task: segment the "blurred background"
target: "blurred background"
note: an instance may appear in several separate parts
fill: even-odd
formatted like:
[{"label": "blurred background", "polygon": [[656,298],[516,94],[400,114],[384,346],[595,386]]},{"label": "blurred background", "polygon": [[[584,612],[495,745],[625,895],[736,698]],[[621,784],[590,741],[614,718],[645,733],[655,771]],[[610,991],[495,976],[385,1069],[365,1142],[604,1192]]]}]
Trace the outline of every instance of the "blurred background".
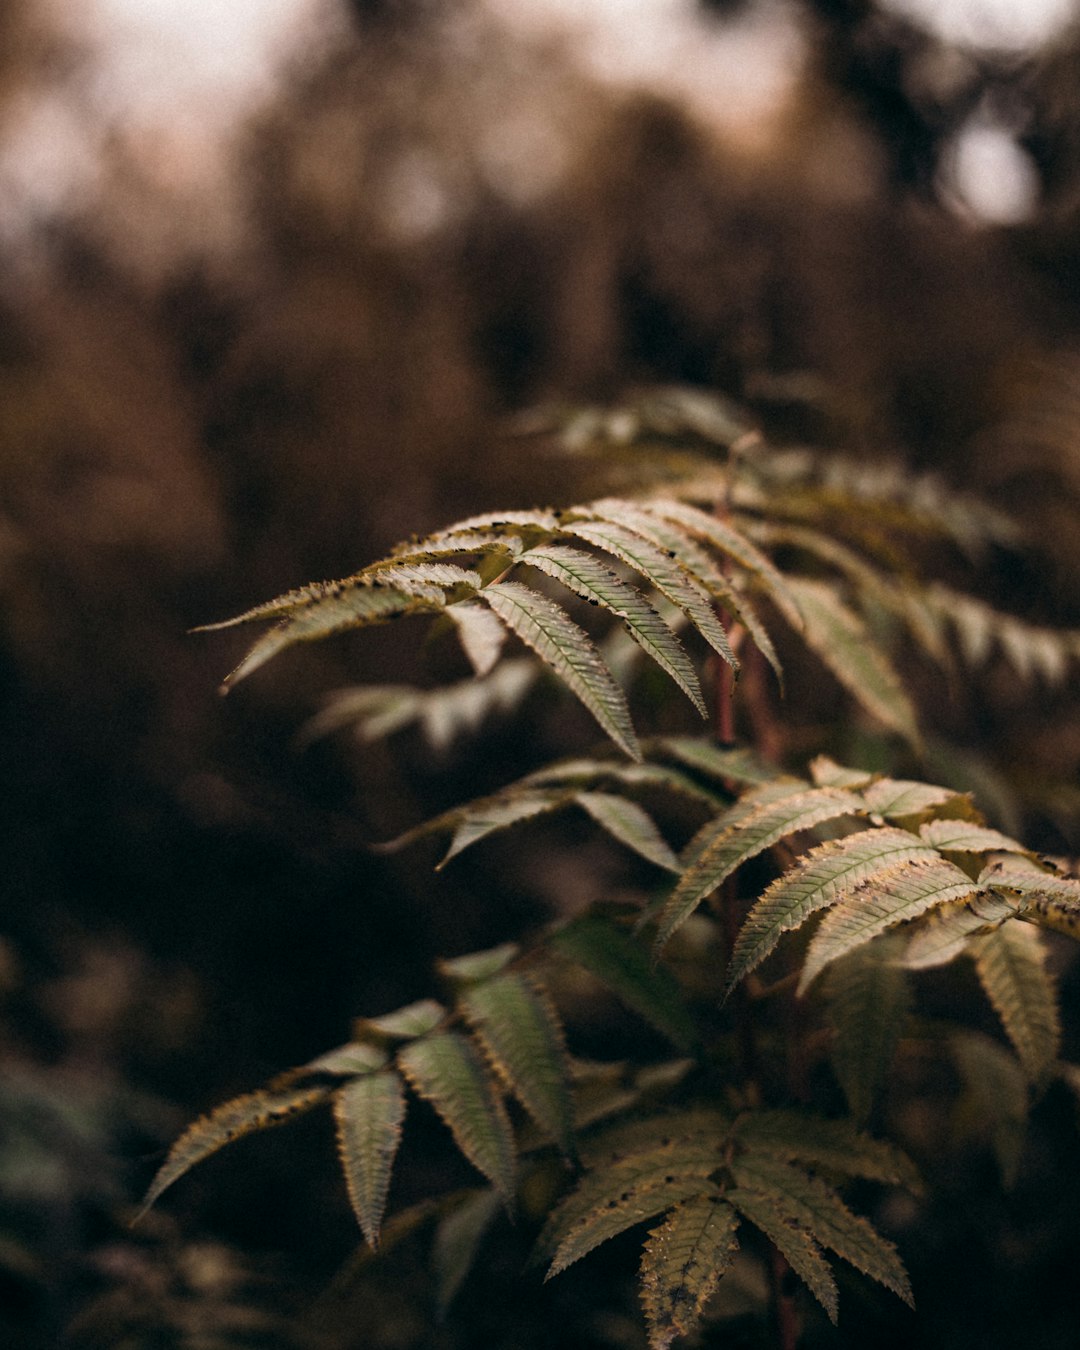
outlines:
[{"label": "blurred background", "polygon": [[[466,1296],[456,1320],[434,1329],[406,1254],[378,1316],[323,1292],[358,1243],[324,1120],[255,1140],[199,1169],[137,1230],[126,1224],[168,1141],[194,1113],[346,1038],[349,1021],[428,993],[432,958],[507,938],[559,905],[569,878],[552,869],[495,897],[468,868],[432,879],[429,858],[375,859],[366,845],[521,769],[512,729],[487,741],[478,761],[352,753],[295,739],[326,689],[385,676],[401,651],[384,633],[288,654],[223,702],[215,691],[246,637],[187,633],[300,583],[350,573],[404,537],[481,509],[567,500],[566,465],[506,436],[506,417],[543,398],[606,400],[641,382],[698,384],[742,401],[775,439],[907,460],[1018,514],[1035,539],[1022,564],[994,577],[995,599],[1037,622],[1080,626],[1080,15],[1065,0],[177,0],[0,0],[0,788],[6,833],[0,937],[0,1338],[11,1347],[551,1345],[553,1324],[575,1345],[640,1346],[629,1262],[547,1290],[522,1286],[511,1255],[488,1273],[514,1310]],[[1053,1096],[1038,1118],[1029,1164],[1008,1196],[977,1149],[904,1248],[921,1302],[917,1336],[856,1299],[844,1336],[889,1344],[1073,1346],[1080,1309],[1069,1271],[1080,1195],[1072,1101]],[[1075,688],[1037,699],[1002,676],[977,695],[958,736],[1004,780],[1022,765],[1021,823],[1039,848],[1079,854],[1080,726]]]}]

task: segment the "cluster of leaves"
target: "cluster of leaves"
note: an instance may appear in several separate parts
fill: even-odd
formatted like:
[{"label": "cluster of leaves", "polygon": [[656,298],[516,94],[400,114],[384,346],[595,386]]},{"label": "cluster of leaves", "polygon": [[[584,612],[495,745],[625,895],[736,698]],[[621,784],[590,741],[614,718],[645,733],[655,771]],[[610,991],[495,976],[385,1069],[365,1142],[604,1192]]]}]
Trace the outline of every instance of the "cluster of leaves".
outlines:
[{"label": "cluster of leaves", "polygon": [[[1061,681],[1080,650],[1077,634],[1050,632],[920,576],[918,562],[929,548],[964,554],[1013,537],[996,515],[892,469],[771,451],[722,403],[668,390],[613,413],[546,414],[538,423],[579,456],[618,447],[625,494],[574,506],[479,515],[407,544],[343,581],[305,586],[218,626],[274,620],[226,682],[232,685],[293,644],[405,616],[424,615],[457,634],[475,679],[437,691],[390,685],[344,693],[315,722],[314,733],[357,722],[369,737],[418,721],[443,744],[494,706],[513,706],[542,669],[552,673],[591,713],[617,750],[565,759],[409,831],[392,848],[424,834],[449,834],[443,865],[488,836],[539,816],[574,808],[666,878],[640,910],[614,913],[602,905],[541,935],[527,951],[510,944],[440,964],[451,994],[357,1023],[351,1042],[210,1113],[178,1139],[150,1189],[148,1205],[193,1164],[235,1138],[330,1103],[348,1192],[367,1242],[378,1245],[410,1092],[434,1106],[464,1156],[490,1184],[445,1203],[433,1255],[445,1307],[501,1208],[513,1212],[523,1172],[561,1155],[577,1183],[547,1214],[536,1256],[553,1274],[633,1225],[660,1218],[645,1245],[640,1286],[653,1347],[692,1330],[735,1254],[743,1224],[765,1236],[834,1319],[837,1292],[826,1249],[910,1301],[907,1277],[892,1245],[847,1207],[836,1188],[849,1178],[913,1185],[911,1166],[897,1150],[862,1133],[899,1045],[911,1027],[916,972],[968,956],[1014,1052],[969,1032],[951,1036],[960,1076],[1007,1085],[1011,1127],[1022,1121],[1031,1091],[1080,1072],[1059,1062],[1058,990],[1045,962],[1044,929],[1080,936],[1080,884],[985,822],[967,796],[950,788],[841,766],[821,755],[805,778],[781,771],[752,750],[679,734],[641,739],[618,671],[629,670],[627,635],[705,718],[709,711],[692,648],[711,650],[722,702],[750,643],[781,680],[773,621],[815,654],[877,724],[917,750],[918,714],[890,653],[907,642],[944,667],[1001,654],[1021,677]],[[796,1111],[753,1067],[754,1018],[769,999],[809,995],[803,1010],[824,1016],[828,1054],[851,1114],[839,1121]],[[556,994],[566,962],[583,967],[675,1045],[681,1057],[639,1073],[570,1056]],[[712,932],[695,982],[676,978],[671,951],[700,925]],[[680,848],[667,839],[649,805],[659,797],[697,820]],[[622,625],[594,640],[578,620],[592,607]],[[500,662],[511,633],[532,655]],[[709,1035],[700,1033],[694,1000],[709,1001]],[[780,962],[779,978],[763,985],[760,971]]]}]

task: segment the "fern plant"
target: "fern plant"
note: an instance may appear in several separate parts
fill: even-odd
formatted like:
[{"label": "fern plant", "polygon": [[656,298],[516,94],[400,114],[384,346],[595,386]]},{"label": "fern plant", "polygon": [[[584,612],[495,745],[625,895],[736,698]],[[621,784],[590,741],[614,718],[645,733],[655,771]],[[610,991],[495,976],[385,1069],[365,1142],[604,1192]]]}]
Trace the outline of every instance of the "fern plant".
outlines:
[{"label": "fern plant", "polygon": [[[995,1110],[1015,1120],[1056,1075],[1075,1082],[1080,1070],[1060,1062],[1057,986],[1046,961],[1046,930],[1080,935],[1080,882],[986,822],[962,790],[847,766],[821,753],[794,773],[779,717],[783,649],[821,662],[900,761],[922,747],[918,702],[899,672],[912,653],[947,677],[963,662],[1008,661],[1019,679],[1063,681],[1080,653],[1080,635],[1044,629],[922,575],[922,559],[956,560],[1016,542],[1010,522],[901,471],[770,449],[734,410],[694,392],[665,390],[646,394],[615,412],[544,413],[523,430],[560,435],[580,473],[606,464],[620,492],[569,506],[478,515],[406,544],[345,580],[305,586],[215,627],[272,621],[225,683],[228,688],[294,644],[415,615],[456,632],[474,678],[448,687],[381,686],[336,694],[312,725],[310,735],[350,726],[368,740],[416,723],[440,746],[522,701],[540,676],[553,677],[586,708],[607,739],[411,829],[389,847],[440,834],[449,841],[440,868],[489,837],[543,815],[575,810],[653,870],[653,896],[640,908],[605,900],[540,932],[439,964],[443,994],[356,1024],[348,1043],[201,1118],[175,1143],[146,1196],[149,1206],[194,1164],[236,1138],[323,1105],[332,1110],[345,1183],[364,1239],[378,1247],[410,1098],[430,1102],[483,1184],[429,1204],[439,1306],[450,1304],[487,1231],[546,1179],[535,1260],[553,1276],[626,1229],[649,1224],[640,1262],[641,1299],[651,1347],[664,1347],[694,1330],[741,1247],[768,1265],[778,1306],[788,1300],[780,1275],[790,1267],[833,1321],[838,1299],[830,1252],[910,1304],[911,1285],[896,1247],[842,1198],[848,1179],[919,1189],[918,1172],[898,1147],[867,1132],[891,1064],[914,1049],[944,1053],[974,1092],[994,1074]],[[671,1057],[650,1064],[598,1063],[576,1057],[566,1005],[582,977],[606,988],[672,1046]],[[921,970],[970,960],[1005,1040],[916,1015]],[[641,660],[657,666],[712,732],[642,735],[630,701]],[[830,1113],[810,1104],[806,1085],[825,1072],[840,1090]],[[1001,1131],[1000,1160],[1007,1173],[1016,1166],[1016,1131]],[[778,1323],[783,1346],[796,1344],[791,1303]],[[745,692],[738,722],[731,695],[743,668]],[[666,836],[663,821],[681,821],[681,839]]]}]

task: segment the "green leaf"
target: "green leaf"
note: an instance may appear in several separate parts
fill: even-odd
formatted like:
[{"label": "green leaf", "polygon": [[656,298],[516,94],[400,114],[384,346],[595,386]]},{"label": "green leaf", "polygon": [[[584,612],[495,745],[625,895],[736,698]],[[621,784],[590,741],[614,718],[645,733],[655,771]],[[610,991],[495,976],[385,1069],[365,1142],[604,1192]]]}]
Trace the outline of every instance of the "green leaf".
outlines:
[{"label": "green leaf", "polygon": [[992,1038],[975,1032],[956,1032],[950,1038],[950,1046],[963,1084],[963,1093],[957,1107],[958,1123],[969,1127],[972,1133],[988,1134],[1006,1189],[1010,1189],[1016,1180],[1027,1128],[1029,1101],[1028,1085],[1022,1068],[1014,1056]]},{"label": "green leaf", "polygon": [[611,739],[633,759],[640,760],[641,756],[624,695],[585,632],[555,603],[513,580],[487,586],[480,594],[507,626],[546,662],[588,709]]},{"label": "green leaf", "polygon": [[527,775],[521,783],[534,786],[557,785],[587,786],[608,782],[631,788],[651,789],[687,798],[695,802],[716,808],[720,800],[714,791],[699,784],[687,775],[674,768],[654,763],[629,764],[622,761],[579,758],[557,762]]},{"label": "green leaf", "polygon": [[740,1218],[732,1207],[716,1197],[699,1196],[676,1205],[659,1228],[654,1229],[645,1245],[641,1265],[641,1298],[648,1328],[650,1350],[667,1350],[677,1337],[691,1333],[698,1326],[704,1306],[733,1262],[738,1246],[736,1235]]},{"label": "green leaf", "polygon": [[815,786],[830,786],[856,790],[866,788],[873,780],[874,774],[863,770],[850,768],[839,764],[826,755],[819,755],[809,763],[810,776]]},{"label": "green leaf", "polygon": [[937,856],[930,859],[918,858],[896,864],[860,882],[826,916],[809,946],[798,988],[800,995],[827,966],[897,923],[915,918],[935,907],[976,894],[984,890],[951,863]]},{"label": "green leaf", "polygon": [[506,630],[502,622],[493,611],[477,601],[467,601],[448,605],[446,612],[457,628],[461,646],[477,678],[485,677],[496,665],[505,641]]},{"label": "green leaf", "polygon": [[743,864],[786,836],[838,817],[863,811],[862,799],[839,788],[812,788],[800,782],[789,791],[786,784],[772,784],[742,798],[733,809],[706,825],[687,847],[686,856],[692,859],[661,911],[655,947],[659,950],[699,904]]},{"label": "green leaf", "polygon": [[501,1205],[497,1192],[487,1188],[469,1192],[440,1220],[434,1238],[432,1261],[436,1284],[436,1309],[440,1320],[445,1317],[458,1291],[475,1263],[483,1239],[498,1215]]},{"label": "green leaf", "polygon": [[608,793],[594,792],[578,792],[573,798],[591,817],[615,839],[657,866],[675,873],[680,871],[679,861],[663,838],[653,820],[643,808],[627,798]]},{"label": "green leaf", "polygon": [[351,1203],[366,1239],[373,1248],[377,1247],[388,1194],[391,1173],[400,1140],[405,1112],[405,1099],[401,1080],[393,1070],[383,1070],[354,1078],[335,1093],[333,1105],[339,1154]]},{"label": "green leaf", "polygon": [[848,690],[874,718],[917,747],[920,739],[914,708],[898,675],[881,649],[875,645],[862,619],[843,603],[828,584],[819,581],[792,577],[787,580],[803,618],[803,636],[807,644],[825,663],[842,686]]},{"label": "green leaf", "polygon": [[368,1073],[381,1068],[386,1064],[388,1057],[387,1051],[382,1047],[357,1041],[351,1041],[319,1056],[302,1066],[288,1070],[271,1081],[269,1087],[274,1090],[292,1087],[312,1079],[347,1077]]},{"label": "green leaf", "polygon": [[487,1058],[504,1084],[519,1100],[539,1127],[552,1137],[566,1156],[575,1157],[573,1106],[561,1023],[549,998],[528,976],[508,971],[472,987],[461,999],[462,1009]]},{"label": "green leaf", "polygon": [[1045,968],[1045,955],[1042,936],[1037,929],[1018,923],[1005,923],[971,943],[980,982],[999,1016],[1026,1073],[1034,1084],[1043,1084],[1048,1080],[1059,1055],[1061,1032],[1055,983]]},{"label": "green leaf", "polygon": [[611,554],[639,573],[685,615],[708,643],[734,671],[739,664],[733,653],[726,631],[714,612],[710,596],[692,574],[658,544],[627,526],[608,520],[575,520],[565,526],[567,532]]},{"label": "green leaf", "polygon": [[458,1146],[467,1159],[492,1182],[507,1207],[513,1206],[515,1180],[515,1149],[510,1123],[501,1100],[477,1051],[465,1036],[455,1031],[446,1031],[423,1037],[407,1045],[398,1053],[398,1063],[411,1087],[422,1097],[430,1102],[451,1131]]},{"label": "green leaf", "polygon": [[908,973],[893,963],[903,941],[890,933],[862,947],[833,964],[827,974],[825,993],[828,1000],[827,1020],[833,1032],[832,1063],[854,1119],[863,1122],[868,1119],[878,1092],[889,1074],[896,1048],[905,1029],[913,1000]]},{"label": "green leaf", "polygon": [[969,901],[944,906],[932,912],[914,930],[901,960],[906,969],[925,969],[945,965],[966,949],[974,935],[998,926],[1007,919],[1017,915],[1019,908],[1018,898],[1010,898],[995,892],[974,895]]},{"label": "green leaf", "polygon": [[736,1159],[731,1168],[737,1186],[758,1193],[777,1204],[785,1215],[812,1235],[815,1240],[894,1293],[911,1306],[913,1301],[907,1274],[894,1246],[880,1235],[867,1220],[852,1213],[833,1189],[820,1179],[776,1159],[749,1152]]},{"label": "green leaf", "polygon": [[832,1271],[817,1242],[787,1211],[777,1198],[754,1190],[737,1187],[727,1193],[726,1199],[769,1238],[794,1271],[804,1282],[822,1306],[834,1324],[837,1319],[837,1289]]},{"label": "green leaf", "polygon": [[172,1145],[164,1163],[155,1176],[135,1220],[142,1218],[164,1191],[196,1164],[244,1135],[284,1123],[320,1104],[331,1095],[331,1084],[307,1084],[294,1087],[266,1088],[231,1099],[191,1124]]},{"label": "green leaf", "polygon": [[750,911],[738,935],[730,961],[726,992],[770,954],[783,934],[798,927],[814,913],[843,899],[850,890],[887,868],[908,860],[936,858],[935,852],[908,831],[891,828],[875,828],[822,844],[808,852],[766,889]]},{"label": "green leaf", "polygon": [[851,1119],[827,1119],[799,1110],[758,1110],[745,1115],[736,1123],[735,1136],[746,1148],[769,1153],[786,1161],[800,1161],[844,1176],[903,1186],[916,1194],[921,1188],[919,1176],[910,1160],[896,1146],[863,1133]]},{"label": "green leaf", "polygon": [[717,781],[752,787],[772,782],[781,776],[777,769],[746,748],[722,748],[713,741],[694,737],[669,736],[656,739],[655,744],[659,752],[674,759],[688,768]]},{"label": "green leaf", "polygon": [[457,985],[470,985],[483,982],[498,974],[521,953],[517,943],[504,943],[491,948],[450,959],[442,959],[437,962],[439,973]]},{"label": "green leaf", "polygon": [[386,1041],[409,1039],[426,1034],[435,1028],[446,1016],[446,1009],[434,1000],[424,999],[375,1018],[358,1020],[355,1027],[355,1034],[362,1039],[373,1039],[378,1043]]},{"label": "green leaf", "polygon": [[[281,651],[298,642],[314,641],[338,632],[383,622],[408,613],[435,611],[443,607],[444,597],[442,590],[432,588],[428,594],[418,595],[402,588],[369,584],[349,584],[337,593],[328,593],[326,598],[314,601],[306,608],[294,610],[253,645],[243,660],[225,679],[223,689],[228,689],[260,667]],[[246,622],[256,611],[252,611],[231,622]]]},{"label": "green leaf", "polygon": [[534,548],[523,555],[521,561],[554,577],[570,589],[590,602],[612,612],[624,621],[630,635],[642,648],[679,686],[704,718],[707,713],[694,667],[675,634],[635,587],[624,581],[604,563],[593,555],[577,548],[555,544]]},{"label": "green leaf", "polygon": [[[447,814],[460,816],[448,850],[435,869],[440,870],[467,848],[492,834],[527,820],[563,807],[571,800],[565,793],[541,790],[529,791],[516,789],[472,803]],[[437,822],[432,821],[427,828],[434,828]]]},{"label": "green leaf", "polygon": [[685,1053],[697,1044],[697,1031],[685,1005],[680,987],[669,971],[662,967],[653,967],[647,952],[636,938],[622,927],[598,916],[586,915],[556,931],[551,940],[552,948],[586,969],[613,992],[624,1003]]}]

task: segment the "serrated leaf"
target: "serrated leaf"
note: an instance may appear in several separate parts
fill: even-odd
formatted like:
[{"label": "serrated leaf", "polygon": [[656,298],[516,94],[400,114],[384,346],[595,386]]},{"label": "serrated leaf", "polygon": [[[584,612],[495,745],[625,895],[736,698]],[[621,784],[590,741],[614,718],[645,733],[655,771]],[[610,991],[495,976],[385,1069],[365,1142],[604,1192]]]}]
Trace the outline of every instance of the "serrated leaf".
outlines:
[{"label": "serrated leaf", "polygon": [[437,968],[442,975],[456,984],[469,985],[485,981],[498,974],[521,953],[517,943],[504,943],[491,948],[450,959],[440,959],[437,963]]},{"label": "serrated leaf", "polygon": [[432,1262],[436,1285],[436,1309],[440,1319],[445,1318],[450,1306],[474,1264],[482,1241],[498,1215],[501,1205],[499,1194],[490,1188],[470,1192],[441,1219],[435,1231],[432,1255]]},{"label": "serrated leaf", "polygon": [[528,976],[508,971],[472,987],[461,999],[461,1008],[490,1063],[507,1088],[519,1100],[539,1127],[552,1137],[566,1157],[575,1157],[573,1105],[561,1022],[549,998]]},{"label": "serrated leaf", "polygon": [[831,1055],[833,1066],[853,1117],[861,1123],[868,1119],[879,1090],[889,1073],[899,1040],[904,1032],[913,1001],[908,973],[893,963],[903,943],[896,935],[888,934],[854,951],[832,965],[827,973],[825,992],[828,1002],[827,1021],[834,1034]]},{"label": "serrated leaf", "polygon": [[716,792],[699,784],[679,770],[655,763],[628,764],[622,761],[579,758],[561,761],[531,773],[521,782],[528,785],[562,785],[585,786],[607,782],[615,783],[633,788],[655,789],[688,798],[715,808],[720,802]]},{"label": "serrated leaf", "polygon": [[977,973],[988,998],[998,1014],[1029,1079],[1039,1085],[1047,1080],[1057,1060],[1061,1034],[1056,985],[1045,968],[1045,955],[1042,936],[1037,929],[1018,923],[1006,923],[972,942]]},{"label": "serrated leaf", "polygon": [[679,1202],[699,1196],[720,1196],[715,1184],[700,1176],[675,1176],[648,1184],[640,1183],[629,1185],[606,1200],[601,1208],[583,1217],[567,1234],[556,1250],[546,1278],[557,1275],[599,1245],[629,1228],[653,1218]]},{"label": "serrated leaf", "polygon": [[862,791],[868,811],[887,820],[897,820],[919,815],[934,808],[951,802],[960,795],[951,789],[911,780],[898,780],[886,777],[873,782]]},{"label": "serrated leaf", "polygon": [[374,584],[392,586],[418,596],[432,598],[434,588],[445,590],[463,586],[473,589],[479,588],[481,579],[477,572],[453,563],[426,561],[407,562],[397,559],[388,559],[369,566],[361,575]]},{"label": "serrated leaf", "polygon": [[640,1147],[612,1154],[597,1146],[587,1155],[597,1161],[551,1212],[538,1238],[533,1257],[534,1263],[552,1262],[551,1276],[608,1238],[692,1195],[717,1193],[707,1178],[721,1165],[723,1138],[700,1130],[681,1135],[678,1120],[661,1119],[644,1123],[652,1126]]},{"label": "serrated leaf", "polygon": [[195,1165],[223,1147],[248,1134],[284,1123],[324,1102],[332,1092],[331,1084],[307,1084],[302,1086],[263,1089],[231,1099],[191,1124],[172,1145],[164,1163],[155,1175],[136,1218],[142,1218],[165,1190]]},{"label": "serrated leaf", "polygon": [[523,541],[514,534],[507,531],[463,528],[459,526],[451,526],[435,534],[397,545],[393,551],[393,559],[403,561],[425,561],[453,555],[473,554],[477,556],[493,552],[504,552],[508,554],[507,564],[524,549]]},{"label": "serrated leaf", "polygon": [[624,694],[587,635],[558,605],[517,582],[503,581],[485,588],[480,594],[510,629],[548,664],[592,714],[611,739],[633,759],[640,760],[640,752]]},{"label": "serrated leaf", "polygon": [[388,1058],[388,1052],[380,1046],[352,1041],[322,1054],[304,1065],[288,1070],[271,1081],[269,1087],[274,1090],[295,1086],[310,1079],[346,1077],[369,1073],[384,1066]]},{"label": "serrated leaf", "polygon": [[651,964],[648,953],[639,941],[623,928],[598,916],[586,915],[556,931],[551,940],[552,947],[590,972],[624,1003],[684,1052],[691,1050],[697,1042],[696,1028],[686,1008],[680,987],[669,971]]},{"label": "serrated leaf", "polygon": [[492,1182],[508,1209],[513,1205],[515,1178],[515,1149],[512,1131],[504,1106],[478,1053],[466,1036],[454,1031],[443,1031],[412,1042],[398,1053],[398,1063],[410,1086],[433,1106],[449,1129],[465,1157]]},{"label": "serrated leaf", "polygon": [[644,1247],[641,1268],[641,1297],[649,1333],[649,1350],[667,1350],[677,1337],[688,1334],[696,1328],[706,1303],[733,1262],[738,1246],[736,1235],[740,1220],[736,1210],[718,1198],[702,1196],[677,1204],[660,1227],[652,1231]]},{"label": "serrated leaf", "polygon": [[506,637],[506,628],[493,610],[476,601],[464,601],[448,606],[446,612],[457,628],[461,646],[477,678],[485,677],[495,666],[501,653]]},{"label": "serrated leaf", "polygon": [[679,524],[736,562],[756,579],[776,606],[797,629],[801,622],[801,602],[787,580],[762,551],[734,526],[687,503],[666,499],[645,502],[647,511]]},{"label": "serrated leaf", "polygon": [[399,1076],[391,1070],[379,1070],[353,1079],[335,1092],[333,1104],[339,1157],[341,1162],[351,1203],[366,1239],[373,1248],[377,1247],[388,1194],[391,1174],[400,1139],[405,1110],[404,1090]]},{"label": "serrated leaf", "polygon": [[1023,908],[1022,918],[1027,921],[1065,934],[1075,939],[1080,939],[1080,880],[1047,872],[1014,858],[994,860],[981,874],[980,880],[998,891],[1005,890],[1019,897]]},{"label": "serrated leaf", "polygon": [[839,764],[826,755],[818,755],[808,764],[810,775],[815,786],[830,786],[856,790],[866,788],[873,780],[874,774],[863,770],[846,767]]},{"label": "serrated leaf", "polygon": [[862,619],[840,599],[828,584],[814,580],[792,577],[787,580],[803,618],[802,634],[806,643],[824,662],[842,686],[848,690],[875,719],[901,735],[910,743],[917,746],[920,740],[915,711],[899,677],[883,651],[874,643]]},{"label": "serrated leaf", "polygon": [[779,770],[756,755],[753,751],[743,747],[725,748],[718,746],[714,741],[691,737],[669,736],[656,739],[655,744],[659,752],[674,759],[686,767],[715,780],[753,787],[772,782],[781,776]]},{"label": "serrated leaf", "polygon": [[919,858],[897,864],[858,883],[844,899],[828,912],[809,946],[798,988],[800,995],[828,965],[900,922],[916,918],[933,908],[977,894],[985,890],[942,857],[928,859]]},{"label": "serrated leaf", "polygon": [[842,900],[850,889],[872,878],[876,873],[904,861],[936,858],[936,852],[907,831],[887,827],[863,831],[820,845],[807,853],[766,889],[750,911],[738,935],[730,960],[726,987],[728,991],[770,954],[783,934],[798,927],[814,913]]},{"label": "serrated leaf", "polygon": [[958,1032],[950,1037],[950,1046],[961,1078],[964,1092],[956,1109],[962,1121],[975,1130],[988,1133],[1007,1190],[1015,1183],[1027,1129],[1029,1098],[1028,1086],[1023,1069],[1015,1057],[1001,1045],[989,1037],[976,1032]]},{"label": "serrated leaf", "polygon": [[940,819],[927,822],[919,826],[920,837],[940,851],[966,853],[1009,852],[1023,854],[1029,853],[1024,846],[996,830],[966,821]]},{"label": "serrated leaf", "polygon": [[387,1040],[410,1039],[427,1033],[435,1028],[446,1016],[446,1009],[433,999],[423,999],[374,1018],[358,1019],[355,1025],[355,1033],[358,1038],[372,1038],[378,1043]]},{"label": "serrated leaf", "polygon": [[595,791],[575,793],[574,799],[588,814],[597,823],[619,842],[657,866],[672,872],[679,872],[680,866],[678,859],[660,833],[651,816],[635,802],[625,797]]},{"label": "serrated leaf", "polygon": [[[309,606],[289,612],[285,618],[255,643],[242,661],[225,679],[222,689],[228,689],[260,667],[281,651],[295,643],[318,640],[332,634],[383,622],[408,613],[438,611],[444,604],[444,592],[433,587],[428,594],[421,595],[399,588],[374,585],[349,585],[339,592],[311,602]],[[248,616],[242,616],[236,622],[247,621]]]},{"label": "serrated leaf", "polygon": [[554,577],[584,599],[613,613],[623,620],[631,637],[680,687],[704,718],[707,714],[695,669],[676,635],[636,588],[621,579],[605,563],[583,550],[564,545],[552,544],[530,550],[519,560]]},{"label": "serrated leaf", "polygon": [[828,1119],[795,1109],[753,1111],[736,1122],[735,1138],[756,1152],[767,1152],[787,1161],[798,1161],[849,1177],[900,1185],[915,1193],[922,1189],[918,1174],[909,1159],[895,1145],[863,1133],[851,1119]]},{"label": "serrated leaf", "polygon": [[776,1199],[756,1191],[737,1187],[727,1193],[726,1199],[769,1238],[794,1271],[804,1282],[835,1324],[837,1319],[837,1289],[832,1271],[816,1240],[795,1222]]},{"label": "serrated leaf", "polygon": [[944,906],[934,911],[916,927],[900,960],[906,969],[926,969],[946,964],[966,949],[974,935],[999,925],[1009,918],[1016,916],[1020,907],[1018,898],[1010,898],[996,892],[974,895],[969,901]]},{"label": "serrated leaf", "polygon": [[811,1234],[815,1240],[894,1293],[911,1306],[913,1301],[907,1273],[892,1244],[882,1237],[867,1220],[854,1214],[824,1181],[776,1159],[749,1152],[732,1162],[731,1171],[738,1187],[757,1192],[778,1205],[784,1214]]},{"label": "serrated leaf", "polygon": [[[494,833],[567,805],[571,799],[565,794],[554,791],[532,790],[498,795],[472,803],[450,814],[460,816],[447,852],[435,869],[440,870],[467,848]],[[430,822],[428,827],[433,827],[437,822]]]},{"label": "serrated leaf", "polygon": [[845,815],[857,814],[864,809],[860,797],[838,788],[811,788],[804,782],[788,793],[783,785],[771,784],[743,798],[733,809],[706,825],[687,847],[686,856],[692,859],[660,913],[656,945],[658,951],[698,905],[743,864],[788,835]]},{"label": "serrated leaf", "polygon": [[564,527],[567,532],[611,554],[639,573],[686,616],[709,644],[734,671],[740,665],[733,653],[726,631],[713,610],[711,597],[691,573],[658,544],[627,526],[608,520],[575,520]]}]

